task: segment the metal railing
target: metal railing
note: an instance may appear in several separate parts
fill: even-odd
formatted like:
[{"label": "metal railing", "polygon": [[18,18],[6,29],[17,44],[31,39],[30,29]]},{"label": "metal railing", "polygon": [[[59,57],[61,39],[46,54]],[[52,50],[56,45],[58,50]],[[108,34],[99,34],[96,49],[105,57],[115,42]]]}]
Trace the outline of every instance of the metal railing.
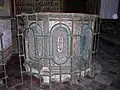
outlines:
[{"label": "metal railing", "polygon": [[[51,86],[51,82],[55,81],[64,82],[64,81],[69,79],[70,81],[75,82],[89,73],[92,75],[93,67],[93,59],[95,56],[96,51],[98,50],[99,33],[99,23],[98,16],[94,15],[81,14],[77,14],[71,13],[73,14],[63,13],[35,13],[33,14],[25,14],[17,15],[17,17],[18,23],[17,21],[18,29],[18,35],[19,55],[20,61],[21,75],[21,79],[23,84],[24,82],[24,73],[26,73],[31,76],[31,77],[30,81],[32,86],[32,76],[39,78],[40,82],[40,86],[42,85],[41,78],[43,78],[45,83],[49,83]],[[23,71],[22,63],[20,58],[24,58],[25,61],[24,64],[26,71]],[[24,25],[20,27],[19,18],[23,18],[24,22],[23,21]],[[35,17],[31,19],[30,16],[31,16]],[[31,26],[31,22],[32,24],[34,26]]]}]

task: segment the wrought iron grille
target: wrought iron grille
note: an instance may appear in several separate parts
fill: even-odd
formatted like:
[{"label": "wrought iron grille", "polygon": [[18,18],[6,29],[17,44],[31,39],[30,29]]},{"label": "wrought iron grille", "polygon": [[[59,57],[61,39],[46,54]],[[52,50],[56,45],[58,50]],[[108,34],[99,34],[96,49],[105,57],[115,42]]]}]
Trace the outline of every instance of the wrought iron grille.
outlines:
[{"label": "wrought iron grille", "polygon": [[[86,75],[90,74],[92,75],[93,68],[92,63],[93,65],[93,58],[97,50],[98,43],[99,39],[99,23],[98,16],[94,15],[81,14],[67,13],[35,13],[33,14],[23,14],[17,15],[18,23],[17,21],[18,27],[18,35],[19,55],[20,59],[21,75],[22,83],[24,82],[23,75],[24,77],[24,73],[26,73],[31,76],[31,85],[32,83],[32,76],[34,76],[41,79],[42,76],[43,80],[44,79],[43,83],[50,83],[53,81],[63,82],[69,80],[72,82],[76,82]],[[23,70],[21,61],[23,57],[25,60],[24,64],[25,70],[24,72]],[[20,24],[20,22],[23,18],[23,25]]]}]

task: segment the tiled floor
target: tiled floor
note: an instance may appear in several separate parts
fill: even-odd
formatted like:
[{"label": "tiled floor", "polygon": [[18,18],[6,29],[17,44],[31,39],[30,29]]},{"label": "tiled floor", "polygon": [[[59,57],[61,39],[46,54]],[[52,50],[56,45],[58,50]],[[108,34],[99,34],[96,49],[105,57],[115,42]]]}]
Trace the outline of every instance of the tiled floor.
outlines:
[{"label": "tiled floor", "polygon": [[[120,48],[105,41],[100,41],[99,50],[99,52],[97,54],[97,61],[102,67],[102,72],[99,74],[98,74],[93,78],[86,77],[81,80],[80,85],[72,85],[74,86],[65,85],[61,84],[61,85],[56,84],[53,86],[57,86],[54,88],[50,90],[120,90]],[[40,90],[40,88],[38,87],[36,88],[35,86],[21,85],[23,86],[19,85],[16,84],[19,84],[21,82],[20,79],[20,77],[19,66],[17,62],[12,63],[8,64],[15,67],[8,68],[8,72],[9,76],[8,83],[11,88],[6,89],[9,90]],[[0,90],[7,90],[4,88],[2,88],[2,85],[0,85]],[[44,88],[44,90],[48,90],[48,88]],[[16,60],[17,60],[17,58],[13,58]],[[14,86],[15,85],[17,86]]]}]

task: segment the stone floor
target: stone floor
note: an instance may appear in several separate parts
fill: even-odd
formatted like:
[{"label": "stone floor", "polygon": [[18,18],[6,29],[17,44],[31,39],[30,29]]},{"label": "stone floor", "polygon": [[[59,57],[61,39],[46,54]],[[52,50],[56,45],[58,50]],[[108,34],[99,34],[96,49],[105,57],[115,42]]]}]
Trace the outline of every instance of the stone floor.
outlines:
[{"label": "stone floor", "polygon": [[[74,85],[76,84],[70,85],[70,83],[69,82],[64,84],[59,84],[57,83],[53,84],[53,86],[51,90],[120,90],[120,47],[111,44],[111,43],[101,40],[100,39],[99,52],[97,54],[96,59],[98,63],[102,66],[102,72],[99,74],[98,74],[93,78],[86,77],[81,80],[79,85]],[[37,86],[32,86],[27,84],[21,85],[20,76],[19,63],[17,62],[18,58],[17,57],[13,57],[13,62],[8,63],[7,71],[9,76],[8,81],[9,88],[5,88],[4,85],[0,85],[0,90],[42,90]],[[49,86],[46,85],[44,89],[43,87],[44,90],[48,90]]]},{"label": "stone floor", "polygon": [[96,84],[99,84],[97,85],[101,87],[99,88],[105,88],[103,89],[92,89],[95,90],[120,90],[120,47],[114,45],[108,42],[104,41],[100,41],[99,50],[98,54],[97,55],[97,60],[101,65],[103,68],[102,73],[95,76],[95,77],[92,82],[93,83],[97,83],[93,85],[94,87],[94,85],[97,86]]}]

